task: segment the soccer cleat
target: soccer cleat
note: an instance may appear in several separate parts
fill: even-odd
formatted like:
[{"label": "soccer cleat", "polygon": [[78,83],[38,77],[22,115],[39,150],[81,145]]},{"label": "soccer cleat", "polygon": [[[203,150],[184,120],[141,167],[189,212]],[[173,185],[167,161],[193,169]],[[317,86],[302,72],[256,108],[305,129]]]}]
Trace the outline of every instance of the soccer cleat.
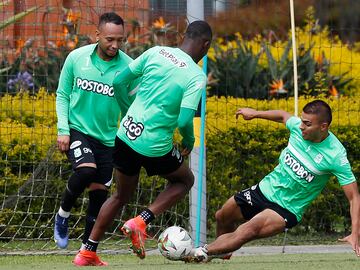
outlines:
[{"label": "soccer cleat", "polygon": [[73,264],[77,266],[107,266],[108,264],[107,262],[101,261],[99,257],[97,256],[96,252],[85,250],[80,250],[73,260]]},{"label": "soccer cleat", "polygon": [[58,214],[57,213],[55,217],[54,230],[54,240],[58,247],[63,249],[67,247],[68,243],[68,218],[64,218],[62,217]]},{"label": "soccer cleat", "polygon": [[207,245],[205,245],[202,247],[194,248],[190,253],[192,257],[193,257],[195,262],[207,262],[208,260],[208,252]]},{"label": "soccer cleat", "polygon": [[[208,255],[205,247],[206,250],[204,252],[204,247],[201,247],[197,248],[193,248],[189,255],[182,258],[181,260],[185,262],[186,263],[206,263],[210,262],[214,259],[226,260],[230,260],[232,253],[228,253],[213,255]],[[203,254],[200,253],[203,252],[207,255],[207,257]],[[201,251],[198,250],[201,249]],[[196,256],[195,254],[196,252]]]},{"label": "soccer cleat", "polygon": [[138,216],[129,220],[123,225],[121,229],[125,236],[129,237],[131,239],[132,243],[130,247],[133,251],[140,259],[144,259],[145,257],[145,249],[146,229],[146,225],[144,221],[141,217]]}]

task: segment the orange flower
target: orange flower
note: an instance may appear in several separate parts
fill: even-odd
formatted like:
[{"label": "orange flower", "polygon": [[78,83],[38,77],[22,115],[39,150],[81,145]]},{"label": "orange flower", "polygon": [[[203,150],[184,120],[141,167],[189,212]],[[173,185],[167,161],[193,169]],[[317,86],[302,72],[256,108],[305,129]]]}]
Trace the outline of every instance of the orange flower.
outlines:
[{"label": "orange flower", "polygon": [[158,20],[154,20],[156,21],[152,23],[154,24],[152,24],[154,28],[160,29],[164,28],[168,26],[168,24],[166,24],[163,18],[164,17],[160,17]]},{"label": "orange flower", "polygon": [[272,96],[275,95],[280,94],[284,94],[288,92],[283,86],[284,86],[283,81],[282,79],[278,80],[273,80],[271,84],[269,84],[270,88],[269,94]]},{"label": "orange flower", "polygon": [[16,54],[20,54],[21,51],[25,44],[25,41],[24,40],[20,38],[21,39],[16,40],[15,42],[16,50]]},{"label": "orange flower", "polygon": [[323,62],[323,55],[321,54],[319,54],[317,58],[315,60],[319,66],[322,66]]},{"label": "orange flower", "polygon": [[66,15],[66,21],[69,22],[76,23],[78,20],[80,16],[80,12],[75,12],[71,10],[73,9],[69,9]]},{"label": "orange flower", "polygon": [[337,97],[339,97],[339,93],[335,86],[333,85],[331,86],[330,87],[329,92],[330,96]]}]

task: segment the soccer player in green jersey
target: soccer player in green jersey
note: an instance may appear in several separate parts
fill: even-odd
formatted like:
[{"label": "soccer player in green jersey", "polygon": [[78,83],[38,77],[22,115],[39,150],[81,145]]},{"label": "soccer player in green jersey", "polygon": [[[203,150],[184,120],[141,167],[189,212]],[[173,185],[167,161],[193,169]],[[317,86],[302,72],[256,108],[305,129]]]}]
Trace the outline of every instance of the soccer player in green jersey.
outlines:
[{"label": "soccer player in green jersey", "polygon": [[[141,82],[134,101],[128,109],[126,104],[120,103],[121,110],[127,113],[121,122],[115,141],[114,162],[117,191],[104,204],[87,243],[85,251],[80,251],[74,263],[78,265],[93,265],[99,260],[96,251],[98,242],[106,229],[112,222],[117,212],[127,203],[134,192],[138,184],[140,168],[144,167],[149,175],[159,175],[168,180],[168,184],[151,205],[136,217],[128,221],[123,225],[122,230],[132,241],[132,250],[141,258],[145,257],[144,243],[146,235],[146,226],[157,216],[174,205],[187,194],[194,182],[194,176],[183,157],[189,154],[194,145],[193,117],[197,109],[202,92],[205,88],[206,76],[202,70],[197,64],[207,52],[210,46],[212,35],[211,27],[205,21],[196,21],[189,24],[183,41],[179,48],[160,46],[153,47],[142,54],[117,76],[114,82],[115,91],[119,91],[121,97],[126,97],[127,91],[126,85],[136,78],[141,77]],[[183,137],[182,143],[183,149],[181,153],[173,144],[173,133],[177,126]]]},{"label": "soccer player in green jersey", "polygon": [[116,100],[112,84],[116,74],[133,60],[120,50],[126,37],[124,30],[124,23],[122,18],[114,12],[101,14],[96,34],[97,43],[81,47],[71,52],[67,57],[61,72],[57,91],[56,106],[58,121],[58,133],[57,144],[60,151],[65,153],[72,165],[73,173],[69,179],[60,204],[60,208],[55,218],[54,231],[54,238],[59,248],[66,248],[68,244],[68,222],[71,210],[76,200],[88,186],[89,190],[89,200],[82,249],[86,242],[102,205],[107,199],[108,189],[111,185],[113,172],[112,155],[120,112],[120,108]]},{"label": "soccer player in green jersey", "polygon": [[[196,260],[205,261],[214,258],[229,258],[232,252],[251,240],[272,236],[282,232],[286,229],[294,227],[300,221],[306,208],[320,193],[332,175],[336,176],[350,204],[350,210],[352,225],[352,233],[346,239],[351,245],[356,254],[360,257],[360,250],[358,242],[360,201],[357,183],[348,161],[346,151],[341,143],[329,129],[332,118],[331,110],[328,104],[320,100],[315,100],[304,106],[301,118],[295,117],[287,112],[279,110],[263,111],[258,111],[248,108],[237,109],[236,116],[241,116],[246,120],[261,118],[285,124],[290,133],[288,145],[281,153],[278,166],[269,174],[262,179],[258,184],[237,193],[226,202],[216,214],[217,228],[217,237],[215,241],[205,246],[193,249],[192,253]],[[243,223],[237,227],[238,222]]]}]

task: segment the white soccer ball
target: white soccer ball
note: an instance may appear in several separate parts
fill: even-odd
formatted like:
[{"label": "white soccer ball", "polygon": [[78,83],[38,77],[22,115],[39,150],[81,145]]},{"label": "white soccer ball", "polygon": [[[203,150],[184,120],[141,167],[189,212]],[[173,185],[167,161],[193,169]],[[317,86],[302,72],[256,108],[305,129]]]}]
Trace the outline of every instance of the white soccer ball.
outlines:
[{"label": "white soccer ball", "polygon": [[191,250],[193,246],[192,241],[190,234],[186,230],[181,227],[177,226],[171,226],[162,232],[158,239],[158,248],[161,254],[165,257],[170,260],[180,260],[184,257],[189,255]]}]

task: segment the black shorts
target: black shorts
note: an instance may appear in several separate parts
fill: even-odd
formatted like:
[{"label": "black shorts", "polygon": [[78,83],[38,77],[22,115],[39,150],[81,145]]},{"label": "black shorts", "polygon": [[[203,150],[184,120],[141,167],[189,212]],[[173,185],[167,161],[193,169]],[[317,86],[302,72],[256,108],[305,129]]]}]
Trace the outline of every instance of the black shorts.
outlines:
[{"label": "black shorts", "polygon": [[183,158],[177,148],[173,147],[171,151],[164,156],[156,157],[148,157],[140,154],[127,145],[127,144],[117,137],[116,136],[115,143],[115,149],[113,153],[113,166],[126,175],[131,176],[138,174],[140,172],[141,166],[145,168],[147,173],[149,176],[156,175],[165,175],[171,173],[175,171],[180,167],[183,162]]},{"label": "black shorts", "polygon": [[87,163],[95,163],[97,167],[96,179],[93,179],[92,182],[103,184],[108,187],[111,185],[112,179],[113,170],[112,161],[112,155],[114,147],[110,147],[103,144],[96,139],[83,133],[73,129],[70,129],[70,147],[67,153],[67,156],[72,165],[73,169],[77,168],[80,164]]},{"label": "black shorts", "polygon": [[258,184],[246,189],[241,191],[235,194],[234,197],[237,204],[240,208],[243,216],[246,220],[249,220],[259,213],[266,209],[270,209],[274,211],[284,218],[286,224],[285,227],[289,229],[297,225],[298,221],[295,215],[286,209],[277,204],[270,201],[264,196],[260,189]]}]

